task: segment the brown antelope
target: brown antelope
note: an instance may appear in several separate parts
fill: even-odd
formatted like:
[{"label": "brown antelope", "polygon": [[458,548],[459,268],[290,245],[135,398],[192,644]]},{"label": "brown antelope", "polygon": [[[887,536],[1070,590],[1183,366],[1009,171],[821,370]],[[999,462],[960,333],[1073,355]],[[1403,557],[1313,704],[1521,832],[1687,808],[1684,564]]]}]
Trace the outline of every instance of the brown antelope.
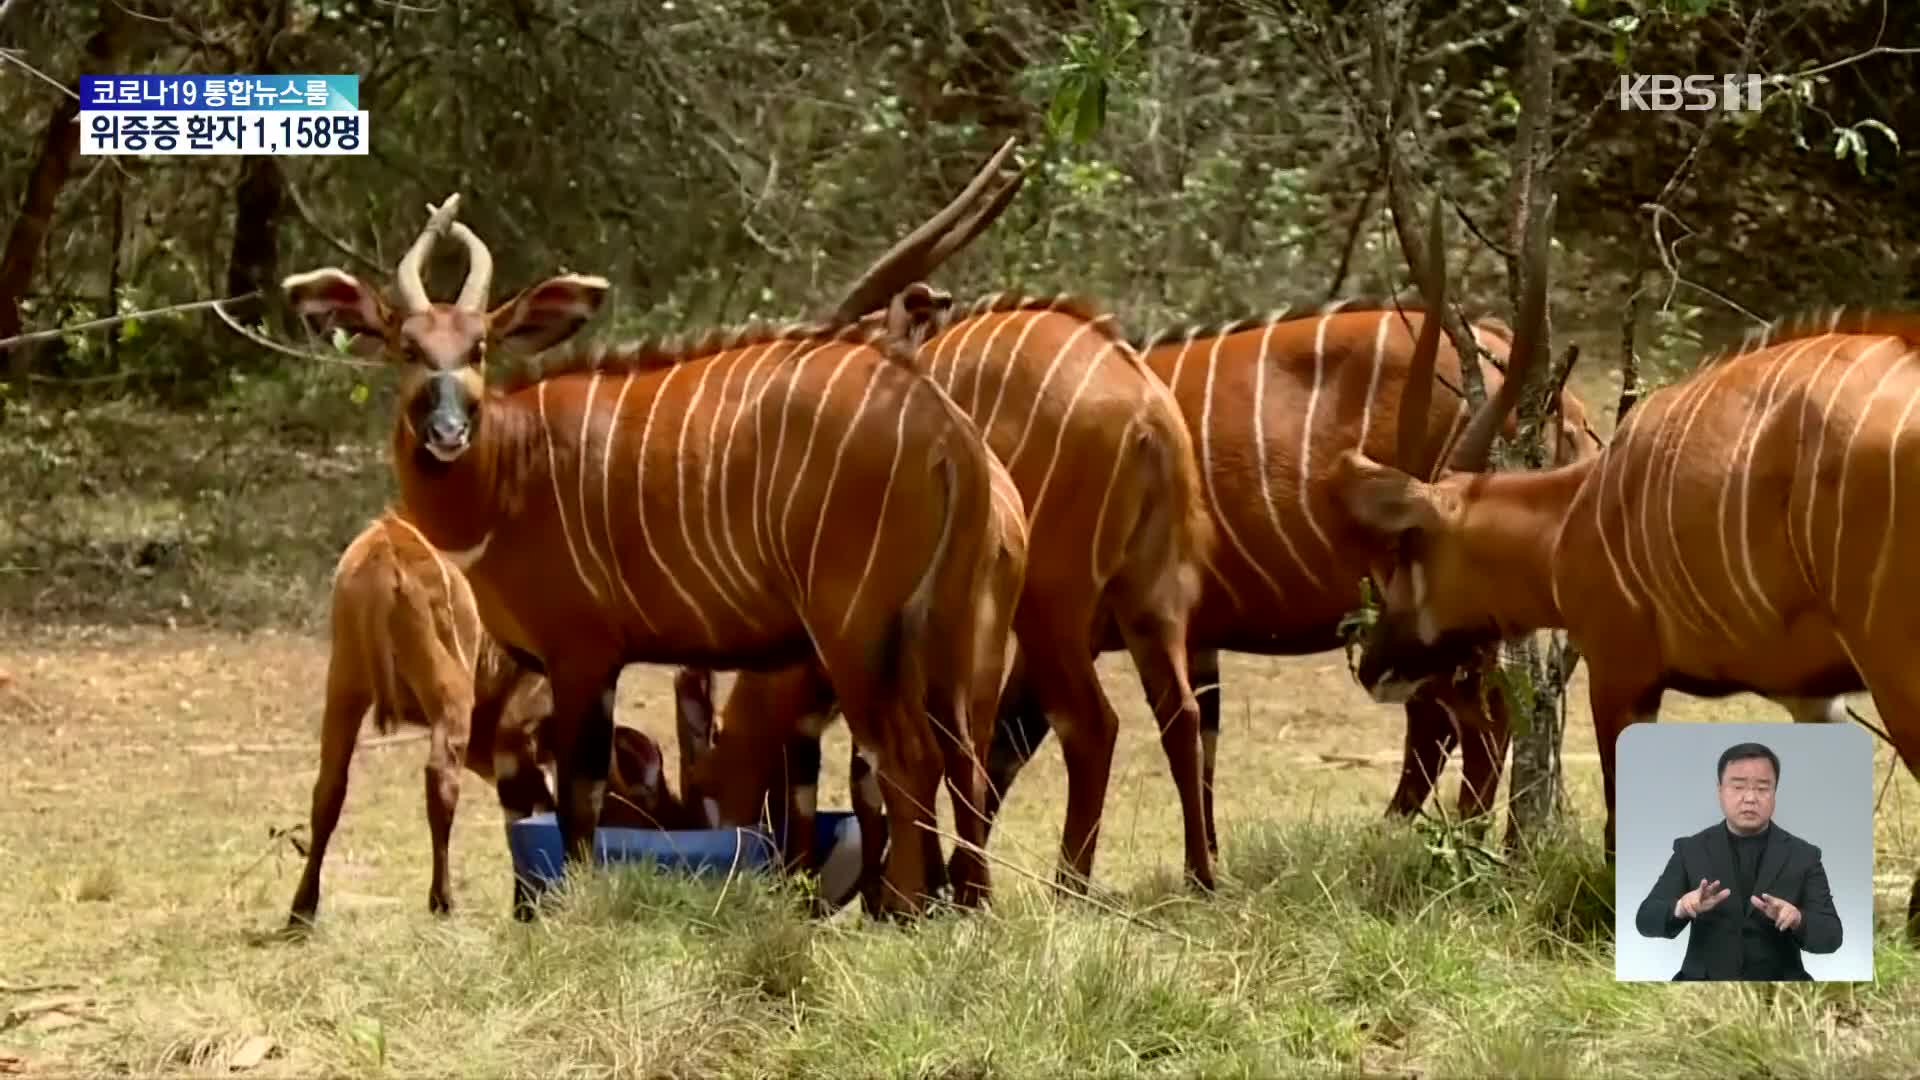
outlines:
[{"label": "brown antelope", "polygon": [[[459,795],[461,764],[496,785],[502,806],[551,811],[555,804],[540,766],[551,758],[542,743],[550,702],[544,678],[522,666],[484,629],[468,580],[403,515],[389,510],[369,524],[343,551],[332,579],[329,652],[319,771],[312,792],[309,846],[287,925],[293,931],[312,925],[319,904],[321,867],[342,808],[359,733],[370,708],[378,731],[390,732],[402,725],[424,726],[430,734],[424,789],[433,850],[428,910],[441,915],[451,910],[448,870],[449,839]],[[605,824],[639,824],[668,807],[656,770],[648,777],[644,748],[632,743],[633,729],[621,728],[625,749],[612,772]]]},{"label": "brown antelope", "polygon": [[[1513,392],[1493,396],[1445,461],[1452,473],[1428,480],[1353,451],[1342,458],[1339,486],[1353,513],[1397,550],[1359,675],[1382,699],[1451,669],[1464,647],[1542,628],[1564,628],[1585,659],[1606,801],[1605,850],[1613,855],[1616,739],[1629,723],[1654,721],[1665,690],[1715,698],[1747,691],[1772,699],[1801,720],[1840,719],[1839,695],[1871,692],[1895,749],[1911,769],[1920,764],[1920,682],[1908,661],[1920,628],[1899,599],[1909,582],[1897,559],[1902,488],[1900,441],[1920,396],[1920,319],[1864,312],[1782,322],[1642,400],[1598,456],[1543,471],[1484,473],[1495,425],[1514,407]],[[1538,360],[1547,273],[1546,226],[1526,248],[1527,285],[1506,388],[1519,387]],[[1435,242],[1427,257],[1435,289],[1444,287],[1443,249]],[[1417,433],[1405,433],[1404,460],[1431,461],[1408,451]],[[1920,884],[1909,907],[1920,915]]]},{"label": "brown antelope", "polygon": [[[776,667],[818,656],[860,744],[876,753],[894,835],[926,826],[943,767],[927,715],[962,731],[986,612],[991,494],[987,452],[969,421],[924,377],[873,346],[885,328],[756,324],[676,345],[577,346],[492,390],[483,381],[488,352],[533,353],[565,342],[597,311],[609,286],[605,279],[571,274],[548,279],[487,311],[493,259],[482,240],[453,218],[457,195],[438,208],[397,269],[398,306],[337,267],[293,275],[282,283],[295,312],[331,317],[366,352],[381,352],[404,370],[390,452],[408,517],[468,575],[486,626],[541,668],[551,683],[560,822],[569,863],[584,862],[602,803],[611,752],[613,686],[627,663]],[[426,254],[449,231],[468,249],[469,273],[454,304],[431,302],[420,276]],[[887,908],[914,914],[928,879],[921,844],[889,845]],[[516,884],[516,915],[530,917],[530,889]]]},{"label": "brown antelope", "polygon": [[[1083,889],[1090,875],[1119,722],[1099,683],[1093,660],[1104,633],[1129,649],[1161,724],[1162,742],[1180,797],[1186,829],[1186,871],[1201,887],[1212,888],[1213,875],[1201,807],[1199,712],[1187,671],[1187,623],[1214,540],[1187,428],[1170,396],[1120,335],[1110,315],[1075,297],[1032,298],[996,293],[962,310],[942,304],[916,313],[917,363],[977,423],[993,455],[1005,465],[1026,508],[1030,547],[1022,597],[1014,621],[1023,685],[1061,728],[1069,781],[1059,877],[1067,888]],[[1003,191],[960,225],[928,223],[902,241],[849,291],[836,314],[878,326],[900,315],[879,310],[884,296],[909,297],[904,287],[972,237],[1011,195]],[[825,722],[791,714],[763,722],[773,731],[794,731]],[[999,799],[988,792],[989,815]]]},{"label": "brown antelope", "polygon": [[[709,825],[748,825],[759,819],[762,802],[778,787],[773,816],[784,823],[787,865],[803,867],[812,864],[819,754],[818,739],[838,708],[832,686],[817,663],[809,662],[774,671],[738,671],[716,733],[711,726],[711,672],[685,668],[676,676],[676,701],[682,744],[710,748],[696,758],[683,755],[682,798],[688,805],[705,807]],[[958,842],[950,866],[941,870],[935,834],[924,836],[935,869],[930,888],[937,889],[943,877],[952,879],[955,903],[972,908],[990,897],[990,874],[983,854],[986,842],[986,762],[1007,662],[980,664],[966,731],[940,731]],[[986,594],[999,621],[984,627],[981,648],[1008,641],[1009,623],[1016,618],[1027,557],[1026,517],[1019,490],[992,455],[993,539],[997,556]],[[881,837],[883,826],[866,785],[869,765],[856,751],[849,775],[863,838]],[[862,851],[877,857],[877,843],[867,838]],[[781,777],[781,749],[785,749],[787,776]]]},{"label": "brown antelope", "polygon": [[[1127,648],[1154,713],[1184,818],[1186,875],[1202,888],[1212,889],[1215,880],[1203,813],[1199,707],[1187,668],[1188,624],[1215,541],[1188,428],[1167,390],[1127,344],[1111,315],[1080,298],[996,294],[932,316],[919,354],[932,376],[981,426],[994,453],[1007,465],[1026,503],[1031,544],[1026,589],[1015,620],[1020,678],[1006,692],[1027,696],[1060,730],[1068,777],[1060,882],[1078,891],[1090,877],[1119,723],[1093,665],[1101,649]],[[990,822],[1005,794],[990,774],[987,809]]]},{"label": "brown antelope", "polygon": [[[1163,331],[1135,344],[1150,369],[1172,390],[1193,436],[1207,501],[1221,543],[1208,569],[1188,638],[1200,697],[1207,843],[1214,849],[1213,787],[1219,727],[1219,650],[1269,655],[1303,655],[1340,647],[1342,618],[1359,604],[1358,584],[1387,553],[1348,511],[1333,481],[1341,453],[1359,446],[1390,460],[1417,334],[1429,326],[1422,304],[1344,300],[1316,311],[1282,312],[1219,326]],[[1472,817],[1489,810],[1508,744],[1503,704],[1471,677],[1430,682],[1406,706],[1408,724],[1402,776],[1388,810],[1410,815],[1424,803],[1451,743],[1458,737],[1464,753],[1460,813]],[[1006,693],[990,764],[991,790],[1001,797],[1048,732],[1049,722],[1022,686]],[[1422,407],[1426,433],[1444,445],[1459,437],[1467,416],[1458,353],[1441,346],[1437,374],[1447,392]],[[1578,396],[1563,390],[1558,400],[1559,429],[1553,453],[1560,462],[1585,459],[1601,446]],[[1480,373],[1491,390],[1503,381],[1494,361],[1506,357],[1511,335],[1496,319],[1471,326],[1483,354]]]}]

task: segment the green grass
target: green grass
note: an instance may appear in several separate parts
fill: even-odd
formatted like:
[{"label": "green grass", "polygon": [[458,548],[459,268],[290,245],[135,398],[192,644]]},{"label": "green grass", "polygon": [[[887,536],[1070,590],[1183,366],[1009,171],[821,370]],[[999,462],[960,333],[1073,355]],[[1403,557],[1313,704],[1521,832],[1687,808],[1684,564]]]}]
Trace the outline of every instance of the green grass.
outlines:
[{"label": "green grass", "polygon": [[1347,818],[1238,830],[1228,882],[1213,900],[1126,897],[1113,909],[1018,888],[988,913],[938,916],[916,928],[808,919],[793,896],[762,880],[682,881],[634,870],[598,874],[567,889],[542,923],[517,926],[492,906],[445,923],[395,907],[328,913],[309,942],[259,944],[230,918],[187,904],[112,942],[118,974],[92,991],[103,1000],[135,1002],[88,1038],[62,1042],[65,1065],[83,1072],[181,1073],[216,1070],[247,1036],[268,1035],[280,1050],[264,1068],[308,1075],[991,1076],[1280,1075],[1665,1076],[1677,1072],[1774,1077],[1896,1075],[1920,1057],[1913,964],[1894,941],[1882,940],[1878,984],[1761,988],[1615,984],[1607,941],[1569,939],[1553,911],[1584,883],[1608,891],[1595,850],[1570,847],[1567,874],[1443,873],[1415,829]]}]

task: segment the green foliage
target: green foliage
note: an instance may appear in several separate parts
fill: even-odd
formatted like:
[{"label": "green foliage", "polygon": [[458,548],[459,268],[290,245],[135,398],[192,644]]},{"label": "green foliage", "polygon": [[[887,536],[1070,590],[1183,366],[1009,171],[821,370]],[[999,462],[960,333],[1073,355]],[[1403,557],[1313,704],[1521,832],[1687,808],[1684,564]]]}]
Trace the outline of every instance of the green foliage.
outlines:
[{"label": "green foliage", "polygon": [[[485,2],[401,8],[358,0],[295,3],[279,57],[290,69],[358,71],[375,132],[369,156],[284,161],[277,274],[333,263],[378,276],[417,227],[423,201],[466,192],[465,219],[493,245],[499,293],[567,268],[607,275],[617,286],[605,333],[664,332],[812,309],[885,245],[945,200],[992,146],[1018,130],[1039,166],[1007,217],[941,272],[954,291],[1071,289],[1101,297],[1136,330],[1182,318],[1223,318],[1325,295],[1340,264],[1346,294],[1393,292],[1406,284],[1371,181],[1371,152],[1291,20],[1262,5],[973,3],[921,9],[904,19],[876,6],[736,3],[642,7]],[[1762,112],[1725,115],[1668,207],[1695,232],[1677,258],[1680,272],[1755,311],[1903,296],[1920,222],[1885,195],[1920,178],[1894,137],[1920,97],[1913,58],[1874,57],[1844,76],[1806,73],[1873,44],[1881,28],[1872,4],[1811,0],[1807,20],[1766,19],[1759,44],[1771,71]],[[1556,330],[1615,341],[1607,296],[1648,242],[1642,205],[1693,150],[1700,117],[1627,114],[1604,106],[1622,71],[1732,71],[1750,10],[1717,0],[1581,0],[1561,26],[1557,132],[1568,135],[1560,239],[1583,263],[1556,286]],[[222,293],[235,230],[238,159],[127,159],[75,171],[32,288],[29,330]],[[1501,241],[1508,149],[1517,117],[1515,31],[1503,5],[1417,14],[1412,33],[1446,17],[1450,49],[1410,73],[1422,133],[1416,168],[1444,184],[1488,237]],[[285,365],[200,313],[69,337],[34,350],[34,371],[65,380],[129,374],[111,388],[218,394],[221,373]],[[190,32],[157,38],[138,62],[157,70],[207,70],[251,47],[250,8],[222,2],[197,15]],[[67,78],[98,9],[87,5],[34,5],[9,21],[10,44],[57,78]],[[1466,231],[1457,238],[1462,296],[1493,301],[1503,294],[1504,263]],[[0,81],[0,108],[36,132],[58,98],[37,80]],[[30,137],[0,144],[0,204],[19,206],[38,146]],[[1739,328],[1740,316],[1715,303],[1697,323],[1707,341]],[[428,267],[435,293],[453,288],[458,256],[448,253]],[[1844,221],[1855,254],[1838,257],[1829,239]]]},{"label": "green foliage", "polygon": [[1897,134],[1885,124],[1876,119],[1868,118],[1849,126],[1835,128],[1833,154],[1836,159],[1845,159],[1850,156],[1859,175],[1864,177],[1867,173],[1868,151],[1867,140],[1863,132],[1869,131],[1881,134],[1890,142],[1896,152],[1901,148]]},{"label": "green foliage", "polygon": [[1125,100],[1139,88],[1134,72],[1138,59],[1136,47],[1144,32],[1131,0],[1099,0],[1092,31],[1074,31],[1062,35],[1063,58],[1048,71],[1053,86],[1046,124],[1056,139],[1081,144],[1091,142],[1105,127],[1111,100]]}]

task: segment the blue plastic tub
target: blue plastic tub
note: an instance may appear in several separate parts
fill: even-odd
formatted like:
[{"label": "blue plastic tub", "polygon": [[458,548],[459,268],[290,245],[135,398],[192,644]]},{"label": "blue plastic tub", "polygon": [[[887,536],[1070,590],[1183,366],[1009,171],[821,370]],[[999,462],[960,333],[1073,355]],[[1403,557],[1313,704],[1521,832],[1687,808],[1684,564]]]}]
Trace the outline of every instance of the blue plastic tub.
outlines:
[{"label": "blue plastic tub", "polygon": [[[673,830],[600,827],[595,834],[593,857],[595,866],[652,861],[657,867],[697,874],[725,874],[731,870],[766,870],[779,867],[779,850],[771,834],[764,828]],[[512,824],[507,830],[510,853],[516,874],[529,882],[537,893],[564,876],[564,848],[556,817],[551,813],[534,815]],[[851,811],[825,810],[816,812],[816,872],[828,861],[846,828],[847,838],[857,838],[858,830]],[[837,906],[851,897],[851,883],[834,890],[848,895],[832,897]]]}]

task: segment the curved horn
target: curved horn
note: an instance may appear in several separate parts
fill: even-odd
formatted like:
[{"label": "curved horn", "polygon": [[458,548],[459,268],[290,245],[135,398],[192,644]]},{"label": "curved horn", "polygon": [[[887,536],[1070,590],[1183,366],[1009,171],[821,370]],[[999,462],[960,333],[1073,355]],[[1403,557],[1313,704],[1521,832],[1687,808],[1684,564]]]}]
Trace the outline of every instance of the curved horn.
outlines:
[{"label": "curved horn", "polygon": [[849,287],[830,318],[838,322],[852,321],[885,306],[907,283],[928,277],[939,264],[976,236],[1004,210],[1025,180],[1026,166],[985,198],[982,193],[1010,155],[1018,139],[1010,136],[954,200],[882,255]]},{"label": "curved horn", "polygon": [[491,283],[493,260],[489,250],[482,240],[464,223],[455,222],[450,225],[450,233],[465,246],[469,256],[469,266],[467,276],[456,302],[456,307],[475,313],[484,313]]},{"label": "curved horn", "polygon": [[1410,266],[1419,279],[1425,310],[1399,405],[1397,450],[1400,469],[1416,477],[1426,478],[1429,470],[1426,434],[1427,416],[1431,405],[1435,366],[1446,305],[1446,275],[1444,214],[1440,194],[1436,192],[1430,214],[1428,236],[1424,258],[1413,252],[1408,252]]},{"label": "curved horn", "polygon": [[1537,221],[1528,223],[1522,267],[1525,286],[1509,356],[1508,370],[1499,391],[1475,414],[1455,448],[1449,466],[1459,471],[1479,471],[1485,468],[1494,437],[1519,398],[1544,349],[1541,340],[1545,326],[1545,306],[1552,225],[1558,195],[1552,196]]},{"label": "curved horn", "polygon": [[457,210],[460,197],[458,193],[453,193],[437,208],[428,203],[429,219],[425,227],[399,263],[396,275],[396,286],[400,296],[402,309],[410,314],[427,310],[432,305],[421,277],[421,270],[426,256],[451,222]]}]

